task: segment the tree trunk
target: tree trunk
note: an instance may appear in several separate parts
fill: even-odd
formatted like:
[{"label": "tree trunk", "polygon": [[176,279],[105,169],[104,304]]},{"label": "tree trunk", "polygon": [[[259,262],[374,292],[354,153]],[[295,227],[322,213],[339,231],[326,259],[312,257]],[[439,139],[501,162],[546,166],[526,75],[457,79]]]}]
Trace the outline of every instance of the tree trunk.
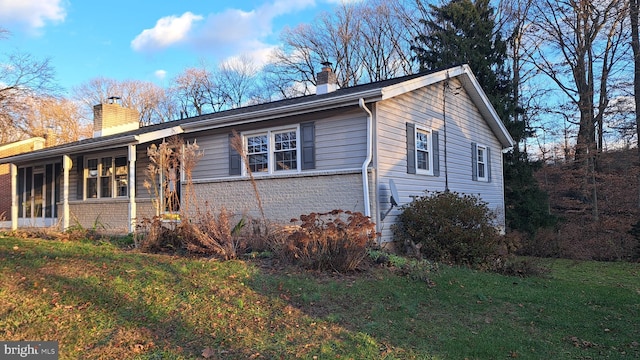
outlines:
[{"label": "tree trunk", "polygon": [[[638,153],[640,159],[640,44],[638,27],[639,27],[639,0],[630,0],[630,14],[632,39],[631,44],[633,50],[634,60],[634,92],[636,115],[636,127],[638,139]],[[639,192],[638,205],[640,208],[640,174],[638,180]]]}]

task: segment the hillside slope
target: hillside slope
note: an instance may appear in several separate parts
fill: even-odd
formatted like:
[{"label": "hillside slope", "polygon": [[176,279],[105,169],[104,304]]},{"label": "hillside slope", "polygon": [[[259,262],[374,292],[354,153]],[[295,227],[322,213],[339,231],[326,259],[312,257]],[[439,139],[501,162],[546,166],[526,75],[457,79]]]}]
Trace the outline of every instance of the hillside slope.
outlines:
[{"label": "hillside slope", "polygon": [[[640,171],[637,149],[602,153],[598,159],[595,171],[575,162],[544,165],[535,175],[540,186],[549,195],[550,211],[561,219],[555,230],[542,231],[529,246],[535,255],[600,260],[637,259],[639,247],[637,239],[628,232],[640,219],[640,208],[638,176]],[[597,203],[592,200],[594,192],[597,196]]]}]

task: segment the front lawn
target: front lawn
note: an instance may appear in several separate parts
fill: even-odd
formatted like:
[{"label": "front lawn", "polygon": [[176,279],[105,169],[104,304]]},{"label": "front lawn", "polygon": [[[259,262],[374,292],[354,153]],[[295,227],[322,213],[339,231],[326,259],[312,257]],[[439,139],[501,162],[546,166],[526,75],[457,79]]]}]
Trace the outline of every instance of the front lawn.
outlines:
[{"label": "front lawn", "polygon": [[403,275],[391,267],[374,267],[366,271],[347,275],[322,274],[271,264],[269,259],[223,262],[205,259],[146,254],[122,250],[108,243],[66,242],[0,237],[0,340],[55,340],[59,342],[61,359],[438,359],[625,359],[640,358],[640,264],[543,260],[550,272],[542,277],[520,278],[442,266],[427,279]]}]

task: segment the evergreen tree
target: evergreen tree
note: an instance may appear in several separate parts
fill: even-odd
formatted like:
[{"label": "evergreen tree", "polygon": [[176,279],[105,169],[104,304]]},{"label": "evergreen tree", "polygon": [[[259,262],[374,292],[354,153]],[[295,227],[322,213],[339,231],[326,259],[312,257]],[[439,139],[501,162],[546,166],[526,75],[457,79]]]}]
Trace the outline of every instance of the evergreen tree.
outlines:
[{"label": "evergreen tree", "polygon": [[[529,134],[524,121],[515,121],[513,116],[517,110],[510,74],[507,67],[507,43],[503,38],[495,20],[494,11],[488,0],[454,0],[441,6],[430,5],[430,18],[421,20],[425,33],[416,37],[413,49],[416,54],[415,58],[419,63],[421,70],[431,70],[463,63],[468,64],[516,143],[520,144]],[[538,186],[533,176],[533,165],[529,160],[527,154],[516,146],[505,155],[505,198],[507,226],[511,229],[518,230],[534,235],[539,228],[549,226],[555,223],[555,219],[548,214],[548,197]]]},{"label": "evergreen tree", "polygon": [[494,10],[490,5],[488,0],[454,0],[442,6],[429,5],[431,18],[420,20],[426,32],[416,37],[413,49],[421,70],[430,70],[464,63],[468,64],[502,119],[508,119],[514,108],[509,73],[507,69],[507,43],[502,37],[501,32],[497,30],[494,15]]}]

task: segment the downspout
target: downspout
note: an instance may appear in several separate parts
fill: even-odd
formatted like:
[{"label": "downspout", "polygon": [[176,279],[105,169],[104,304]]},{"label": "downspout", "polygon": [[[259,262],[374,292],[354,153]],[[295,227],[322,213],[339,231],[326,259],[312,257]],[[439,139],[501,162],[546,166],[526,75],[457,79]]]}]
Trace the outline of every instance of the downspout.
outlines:
[{"label": "downspout", "polygon": [[368,167],[372,159],[372,113],[366,106],[363,98],[359,98],[359,104],[360,108],[364,110],[368,114],[367,121],[367,154],[365,160],[362,165],[362,178],[363,184],[364,206],[364,216],[371,217],[370,204],[369,188],[368,175]]}]

